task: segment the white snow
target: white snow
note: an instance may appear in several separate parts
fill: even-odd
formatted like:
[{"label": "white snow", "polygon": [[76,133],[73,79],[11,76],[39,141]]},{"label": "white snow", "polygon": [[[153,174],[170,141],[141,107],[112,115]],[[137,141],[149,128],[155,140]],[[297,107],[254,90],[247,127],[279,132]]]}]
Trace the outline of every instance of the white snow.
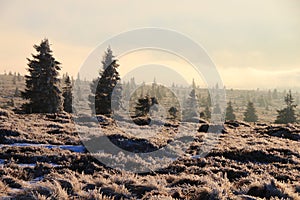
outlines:
[{"label": "white snow", "polygon": [[18,165],[18,166],[26,168],[24,167],[33,168],[37,165],[32,163],[28,164],[25,164],[21,163],[16,165]]},{"label": "white snow", "polygon": [[57,145],[41,144],[22,143],[15,143],[13,144],[1,144],[0,147],[1,148],[5,146],[20,147],[25,147],[29,146],[34,147],[42,147],[50,149],[55,148],[59,148],[65,150],[69,150],[78,153],[83,153],[85,151],[85,147],[82,145]]},{"label": "white snow", "polygon": [[83,153],[85,151],[85,147],[81,145],[76,146],[68,145],[62,145],[58,147],[65,150],[68,150],[79,153]]},{"label": "white snow", "polygon": [[203,157],[203,155],[194,155],[190,157],[193,159],[198,159]]},{"label": "white snow", "polygon": [[41,175],[40,177],[38,177],[28,182],[30,184],[34,184],[44,179],[43,175],[42,177]]},{"label": "white snow", "polygon": [[[16,165],[20,166],[18,167],[22,167],[24,168],[26,167],[30,168],[34,168],[36,165],[36,163],[16,163]],[[62,166],[54,163],[46,163],[48,164],[55,168],[56,167],[60,167]],[[0,160],[0,166],[2,166],[3,168],[5,160],[1,159]]]}]

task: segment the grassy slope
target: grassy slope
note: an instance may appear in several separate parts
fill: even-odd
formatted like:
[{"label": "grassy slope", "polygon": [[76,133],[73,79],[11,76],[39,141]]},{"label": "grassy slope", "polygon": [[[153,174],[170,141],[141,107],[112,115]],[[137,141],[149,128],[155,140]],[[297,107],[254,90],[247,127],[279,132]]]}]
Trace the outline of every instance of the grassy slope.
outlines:
[{"label": "grassy slope", "polygon": [[[115,170],[106,167],[87,153],[77,153],[56,148],[50,149],[39,147],[1,147],[0,162],[5,162],[0,167],[0,197],[10,196],[42,199],[49,196],[59,199],[66,199],[77,196],[83,199],[103,199],[107,197],[122,198],[148,198],[156,196],[160,199],[176,198],[181,199],[233,199],[270,198],[270,196],[282,198],[299,199],[300,187],[300,172],[299,164],[300,160],[299,139],[300,126],[289,126],[253,125],[249,126],[239,123],[225,125],[228,133],[221,135],[219,144],[204,158],[193,159],[187,156],[176,161],[169,166],[155,173],[137,175],[133,173]],[[9,111],[13,107],[8,107],[7,109],[0,111],[0,143],[3,144],[19,142],[53,144],[58,145],[62,144],[77,145],[81,144],[70,115],[60,115],[56,117],[52,115],[19,115]],[[13,76],[0,76],[0,97],[1,107],[6,107],[6,103],[13,97],[17,107],[24,102],[21,98],[14,96],[14,88],[24,89],[24,81],[19,81],[15,86],[12,82]],[[244,99],[239,97],[245,95],[248,91],[228,91],[227,99],[235,99],[234,106],[239,109],[236,113],[241,120],[244,107]],[[257,108],[262,122],[274,120],[276,109],[280,107],[282,100],[278,99],[273,104],[269,111],[265,112],[264,108]],[[189,151],[189,155],[195,155],[197,150],[201,145],[201,136],[205,133],[198,133],[199,140],[195,141]],[[123,133],[115,127],[107,127],[108,132]],[[29,165],[17,165],[21,164],[37,164],[33,167]],[[88,85],[84,90],[88,91]],[[202,95],[207,94],[204,90]]]},{"label": "grassy slope", "polygon": [[[107,168],[87,153],[77,153],[66,150],[55,149],[49,149],[41,147],[2,147],[0,157],[5,163],[0,169],[0,195],[33,198],[40,198],[50,196],[65,199],[76,196],[84,199],[89,198],[102,199],[104,195],[116,198],[149,198],[155,195],[161,199],[173,198],[184,199],[208,199],[212,197],[220,199],[255,197],[274,197],[299,199],[300,179],[299,165],[300,161],[299,142],[300,126],[268,126],[262,125],[250,126],[242,123],[226,124],[226,125],[227,133],[221,135],[219,142],[205,158],[194,158],[186,157],[179,159],[160,171],[146,174],[136,174]],[[64,114],[54,117],[50,115],[19,115],[3,110],[0,119],[0,143],[25,142],[56,144],[81,144],[69,115]],[[194,142],[188,153],[195,156],[197,150],[202,144],[201,139]],[[17,163],[38,164],[34,167],[21,166]],[[116,130],[116,127],[111,127],[106,130]],[[200,138],[203,132],[196,135]],[[60,167],[53,167],[53,163]]]}]

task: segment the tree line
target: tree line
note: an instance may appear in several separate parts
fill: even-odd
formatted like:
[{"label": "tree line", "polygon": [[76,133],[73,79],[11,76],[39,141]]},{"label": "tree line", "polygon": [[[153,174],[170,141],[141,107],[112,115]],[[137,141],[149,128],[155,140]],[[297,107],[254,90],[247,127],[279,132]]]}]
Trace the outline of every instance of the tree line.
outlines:
[{"label": "tree line", "polygon": [[[68,75],[64,76],[62,87],[60,85],[59,71],[61,70],[61,63],[54,58],[48,39],[43,39],[39,45],[33,45],[38,54],[33,54],[31,59],[28,58],[28,69],[29,74],[25,76],[26,89],[21,92],[21,96],[28,101],[22,105],[22,109],[27,113],[55,113],[64,111],[72,113],[72,81]],[[97,78],[93,80],[90,86],[91,93],[88,98],[90,108],[97,114],[111,116],[113,112],[112,105],[115,110],[123,109],[121,98],[123,93],[120,81],[120,76],[118,70],[119,64],[110,47],[108,47],[104,54],[102,61],[102,66]],[[211,105],[210,94],[208,94],[205,107],[203,111],[199,112],[199,101],[197,98],[195,82],[193,80],[192,89],[184,103],[184,108],[182,112],[182,120],[196,120],[200,118],[210,119],[212,113],[217,113],[222,114],[219,104]],[[142,95],[137,99],[135,107],[135,117],[148,116],[151,106],[160,102],[157,100],[163,96],[161,89],[157,85],[153,84],[150,94]],[[295,112],[296,104],[290,90],[286,95],[284,99],[286,107],[278,111],[278,115],[274,123],[293,123],[297,121],[297,117]],[[248,101],[247,107],[244,113],[244,121],[251,122],[258,122],[258,117],[253,102]],[[225,117],[226,120],[235,120],[236,118],[231,100],[227,105]],[[179,109],[175,106],[170,106],[167,111],[170,119],[178,119],[179,113]],[[272,93],[269,92],[270,97],[277,98],[277,90]],[[125,84],[125,90],[130,86]],[[263,102],[259,97],[258,102]],[[114,98],[111,97],[114,92]]]},{"label": "tree line", "polygon": [[[297,117],[296,112],[295,110],[297,106],[291,92],[291,90],[289,90],[289,91],[284,98],[284,101],[286,106],[282,109],[277,110],[278,114],[274,123],[281,124],[293,123],[297,122]],[[249,101],[247,105],[246,111],[242,114],[244,114],[244,121],[249,122],[256,122],[258,121],[258,117],[256,113],[256,110],[254,106],[253,102]],[[235,120],[236,118],[232,104],[230,100],[226,109],[226,120]]]}]

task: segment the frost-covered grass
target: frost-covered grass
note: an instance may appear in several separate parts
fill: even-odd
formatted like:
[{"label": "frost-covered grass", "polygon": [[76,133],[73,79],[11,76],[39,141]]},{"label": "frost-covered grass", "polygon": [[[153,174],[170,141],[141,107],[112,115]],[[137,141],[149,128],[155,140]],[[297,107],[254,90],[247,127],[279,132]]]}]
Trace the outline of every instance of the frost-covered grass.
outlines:
[{"label": "frost-covered grass", "polygon": [[[200,156],[202,144],[207,133],[193,132],[193,140],[187,148],[184,156],[174,159],[167,165],[157,170],[139,174],[107,167],[100,162],[96,157],[112,157],[108,152],[100,152],[94,155],[83,151],[81,141],[78,132],[89,130],[83,128],[79,130],[75,128],[70,115],[62,114],[57,116],[36,114],[29,115],[15,114],[9,111],[9,117],[0,117],[0,197],[9,197],[18,199],[70,199],[74,198],[83,199],[257,199],[261,198],[272,199],[300,199],[300,167],[299,137],[300,125],[250,125],[236,121],[235,127],[228,122],[225,126],[227,133],[219,134],[219,140],[206,157]],[[143,133],[139,128],[138,136],[126,133],[127,128],[133,130],[133,126],[128,124],[124,130],[112,124],[103,129],[106,135],[121,147],[128,148],[132,147],[139,148],[146,144],[150,149],[160,147],[173,140],[179,131],[178,127],[164,127],[158,134],[143,138]],[[143,160],[137,156],[129,158],[120,152],[114,159],[118,160],[117,164],[130,163],[143,164]],[[97,142],[97,133],[83,135],[86,143],[91,139]],[[195,124],[186,123],[182,125],[194,130]],[[146,132],[151,130],[148,128],[143,128]],[[153,167],[157,162],[153,161]]]}]

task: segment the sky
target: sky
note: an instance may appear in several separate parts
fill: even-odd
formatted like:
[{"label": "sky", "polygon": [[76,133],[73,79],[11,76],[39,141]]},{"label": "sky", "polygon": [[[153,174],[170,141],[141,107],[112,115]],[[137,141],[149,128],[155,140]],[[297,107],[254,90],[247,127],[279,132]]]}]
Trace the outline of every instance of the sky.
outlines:
[{"label": "sky", "polygon": [[[201,45],[215,65],[224,84],[228,88],[293,88],[300,87],[300,2],[296,0],[235,0],[187,1],[167,0],[161,1],[129,0],[111,1],[98,0],[88,1],[72,0],[32,1],[0,0],[0,73],[14,71],[26,74],[27,58],[36,53],[33,48],[33,44],[39,44],[42,39],[48,38],[55,58],[62,63],[62,73],[67,72],[73,76],[77,74],[90,54],[102,43],[108,39],[123,32],[145,27],[155,27],[174,30],[186,36]],[[128,65],[125,58],[122,64],[120,58],[120,69],[124,76],[133,69],[127,69]],[[170,56],[156,56],[156,66],[165,59],[170,59]],[[142,56],[135,56],[141,64],[146,57],[153,57],[152,53]],[[168,79],[169,73],[163,73],[158,76],[162,79]],[[196,74],[189,73],[189,83]],[[152,79],[156,72],[146,74]],[[112,46],[113,51],[118,53],[118,47]],[[174,71],[180,73],[179,66]],[[185,69],[190,67],[181,65]],[[99,55],[100,61],[103,55]]]}]

